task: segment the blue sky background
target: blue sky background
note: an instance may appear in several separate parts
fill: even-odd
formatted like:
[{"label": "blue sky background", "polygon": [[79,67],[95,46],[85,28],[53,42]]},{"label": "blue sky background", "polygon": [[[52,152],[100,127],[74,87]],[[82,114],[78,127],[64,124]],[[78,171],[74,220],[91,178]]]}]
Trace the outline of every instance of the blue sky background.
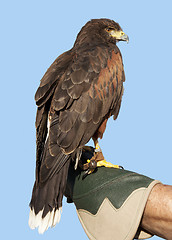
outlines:
[{"label": "blue sky background", "polygon": [[[172,139],[172,112],[171,108],[172,98],[171,92],[172,86],[171,72],[172,68],[171,58],[172,54],[171,40],[172,36],[171,23],[172,25],[171,1],[146,0],[142,1],[89,0],[85,1],[46,1],[42,0],[32,1],[7,1],[0,2],[0,13],[1,35],[0,41],[1,91],[0,97],[1,105],[1,172],[0,176],[1,192],[0,203],[1,209],[1,239],[42,239],[68,239],[83,240],[87,238],[77,218],[74,205],[64,203],[62,217],[58,226],[49,230],[43,235],[39,235],[37,230],[31,231],[28,226],[29,204],[34,181],[35,157],[35,129],[34,125],[36,110],[34,99],[34,94],[45,71],[58,55],[72,47],[78,32],[85,23],[92,18],[99,18],[104,17],[116,20],[130,37],[129,44],[122,43],[118,44],[123,56],[126,76],[125,89],[122,105],[118,120],[110,120],[104,138],[100,143],[107,160],[122,165],[127,169],[161,180],[164,184],[172,184],[172,149],[171,145]],[[154,236],[153,240],[160,239]]]}]

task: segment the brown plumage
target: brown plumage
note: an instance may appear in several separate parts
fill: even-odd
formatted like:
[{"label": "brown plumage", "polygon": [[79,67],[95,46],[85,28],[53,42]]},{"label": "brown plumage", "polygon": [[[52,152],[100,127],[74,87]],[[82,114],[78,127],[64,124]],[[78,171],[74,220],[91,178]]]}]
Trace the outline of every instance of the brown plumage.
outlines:
[{"label": "brown plumage", "polygon": [[[57,58],[47,71],[41,81],[35,96],[36,103],[38,107],[36,121],[37,152],[36,161],[36,180],[33,191],[32,198],[30,205],[31,210],[30,223],[31,228],[39,227],[39,231],[43,232],[50,226],[55,225],[55,214],[62,205],[62,198],[64,193],[70,160],[79,156],[83,146],[93,137],[96,139],[103,136],[108,118],[113,115],[116,120],[120,108],[123,91],[123,83],[125,80],[121,53],[115,43],[120,40],[127,41],[128,37],[123,33],[120,26],[112,20],[106,19],[93,19],[84,26],[79,33],[72,49],[64,53]],[[34,223],[34,216],[41,212],[40,219],[45,220],[48,213],[52,213],[50,219],[50,223]]]}]

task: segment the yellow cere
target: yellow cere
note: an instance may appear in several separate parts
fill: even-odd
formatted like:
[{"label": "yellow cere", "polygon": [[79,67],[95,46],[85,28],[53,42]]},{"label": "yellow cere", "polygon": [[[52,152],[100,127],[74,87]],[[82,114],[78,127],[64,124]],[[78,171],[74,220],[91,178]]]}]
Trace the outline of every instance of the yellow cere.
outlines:
[{"label": "yellow cere", "polygon": [[120,39],[121,37],[125,35],[126,34],[122,31],[118,31],[112,30],[109,32],[111,35],[111,36],[117,38],[115,39]]}]

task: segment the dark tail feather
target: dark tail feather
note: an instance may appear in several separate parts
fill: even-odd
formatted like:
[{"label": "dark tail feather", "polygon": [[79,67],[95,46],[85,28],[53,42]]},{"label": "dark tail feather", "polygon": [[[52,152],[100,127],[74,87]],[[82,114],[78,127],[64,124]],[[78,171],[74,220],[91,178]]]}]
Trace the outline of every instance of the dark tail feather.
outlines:
[{"label": "dark tail feather", "polygon": [[[30,204],[30,208],[29,225],[31,229],[34,229],[38,227],[38,229],[39,233],[43,233],[50,227],[52,227],[56,225],[60,220],[62,208],[62,201],[66,186],[67,179],[69,166],[70,162],[70,159],[68,159],[58,173],[56,173],[49,179],[43,184],[40,185],[35,182],[32,194],[32,198]],[[65,157],[70,158],[70,155]]]}]

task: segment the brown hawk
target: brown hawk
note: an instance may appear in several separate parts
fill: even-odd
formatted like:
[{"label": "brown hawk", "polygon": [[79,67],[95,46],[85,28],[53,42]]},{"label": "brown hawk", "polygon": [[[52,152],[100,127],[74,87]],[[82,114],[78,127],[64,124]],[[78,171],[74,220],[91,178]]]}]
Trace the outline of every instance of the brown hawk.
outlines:
[{"label": "brown hawk", "polygon": [[128,41],[128,37],[122,30],[118,23],[108,19],[94,19],[86,23],[77,36],[76,40],[72,49],[64,53],[57,58],[49,68],[41,80],[40,85],[35,95],[36,104],[38,105],[36,120],[36,142],[37,146],[36,161],[36,179],[33,190],[32,197],[30,204],[30,213],[29,224],[32,229],[39,227],[39,232],[43,233],[48,227],[53,226],[60,220],[63,195],[65,190],[69,165],[72,159],[80,160],[82,148],[92,137],[97,147],[97,139],[102,137],[105,130],[108,118],[113,115],[114,119],[118,117],[123,91],[123,83],[125,80],[122,58],[120,51],[116,45],[117,41]]}]

